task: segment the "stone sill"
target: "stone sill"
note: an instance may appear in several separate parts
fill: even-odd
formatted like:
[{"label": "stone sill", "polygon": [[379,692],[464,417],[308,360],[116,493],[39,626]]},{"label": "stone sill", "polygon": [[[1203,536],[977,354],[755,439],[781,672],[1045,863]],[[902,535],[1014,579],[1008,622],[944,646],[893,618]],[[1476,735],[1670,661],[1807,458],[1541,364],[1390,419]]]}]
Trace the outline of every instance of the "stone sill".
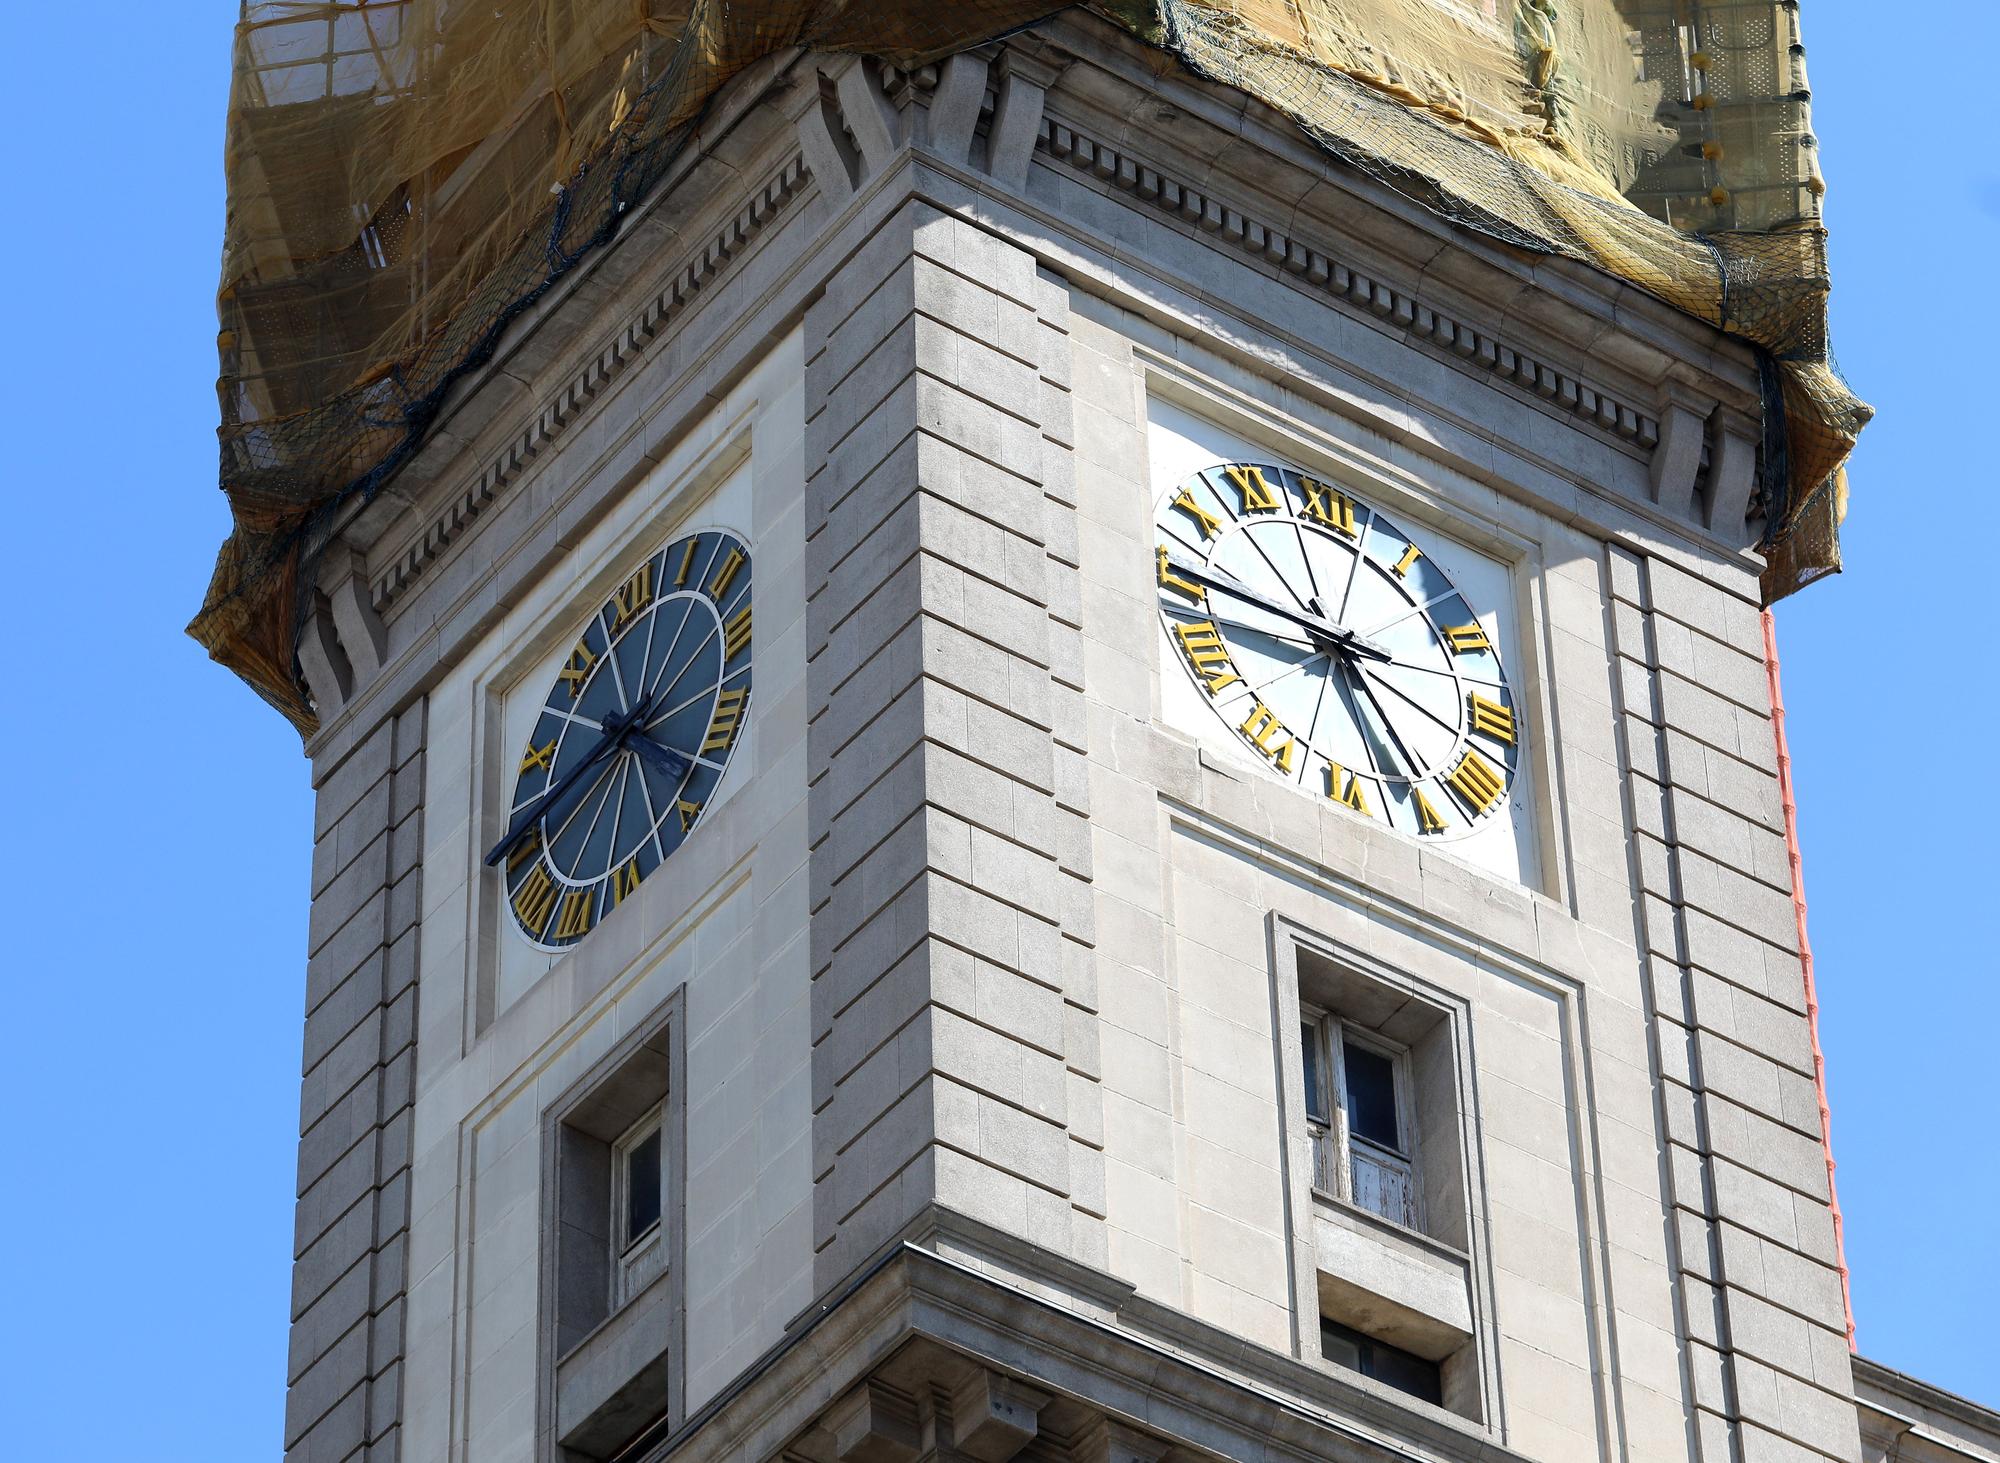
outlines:
[{"label": "stone sill", "polygon": [[1313,1239],[1320,1305],[1324,1314],[1380,1340],[1434,1361],[1446,1358],[1473,1339],[1469,1257],[1447,1245],[1318,1191],[1313,1198]]},{"label": "stone sill", "polygon": [[670,1272],[664,1273],[579,1341],[557,1364],[555,1382],[556,1433],[562,1445],[592,1456],[610,1456],[657,1418],[668,1393],[673,1306]]}]

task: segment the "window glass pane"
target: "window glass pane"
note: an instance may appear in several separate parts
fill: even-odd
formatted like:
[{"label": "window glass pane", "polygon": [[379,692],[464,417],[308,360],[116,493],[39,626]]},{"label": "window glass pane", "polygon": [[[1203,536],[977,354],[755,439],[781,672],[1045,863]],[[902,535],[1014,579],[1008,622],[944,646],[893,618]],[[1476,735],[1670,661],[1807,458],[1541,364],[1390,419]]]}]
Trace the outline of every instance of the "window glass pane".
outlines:
[{"label": "window glass pane", "polygon": [[1343,1043],[1348,1123],[1352,1135],[1400,1152],[1394,1088],[1394,1067],[1391,1059],[1352,1043]]},{"label": "window glass pane", "polygon": [[1396,1389],[1437,1405],[1442,1405],[1441,1373],[1439,1365],[1322,1317],[1322,1355],[1328,1362],[1351,1369]]},{"label": "window glass pane", "polygon": [[1437,1364],[1375,1341],[1370,1347],[1372,1365],[1363,1372],[1392,1387],[1431,1403],[1441,1405],[1442,1396],[1440,1371]]},{"label": "window glass pane", "polygon": [[629,1150],[626,1159],[626,1216],[625,1239],[627,1243],[639,1237],[660,1220],[662,1199],[661,1150],[661,1132],[657,1128]]},{"label": "window glass pane", "polygon": [[1327,1111],[1326,1089],[1322,1078],[1317,1029],[1311,1024],[1302,1025],[1302,1044],[1306,1111],[1310,1120],[1323,1126],[1330,1126],[1330,1117]]},{"label": "window glass pane", "polygon": [[1361,1337],[1346,1328],[1322,1318],[1322,1355],[1329,1362],[1358,1371],[1362,1366]]}]

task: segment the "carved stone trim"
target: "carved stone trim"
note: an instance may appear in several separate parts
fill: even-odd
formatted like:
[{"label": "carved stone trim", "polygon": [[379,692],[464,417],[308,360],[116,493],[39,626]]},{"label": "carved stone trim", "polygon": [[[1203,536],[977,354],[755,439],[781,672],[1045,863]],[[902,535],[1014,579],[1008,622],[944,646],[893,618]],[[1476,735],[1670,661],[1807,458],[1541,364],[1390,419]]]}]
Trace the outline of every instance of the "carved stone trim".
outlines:
[{"label": "carved stone trim", "polygon": [[1395,325],[1408,335],[1428,340],[1460,357],[1467,369],[1494,374],[1540,397],[1555,407],[1608,434],[1650,452],[1660,439],[1659,421],[1581,379],[1418,301],[1414,296],[1360,272],[1278,228],[1252,218],[1233,207],[1063,123],[1043,117],[1036,149],[1234,244],[1245,253],[1270,260],[1307,283]]},{"label": "carved stone trim", "polygon": [[803,189],[812,176],[802,157],[794,157],[671,276],[663,288],[632,315],[604,349],[587,362],[445,507],[373,583],[370,599],[377,614],[387,610],[499,495],[530,461],[579,417],[592,398],[642,354],[647,345],[727,268]]}]

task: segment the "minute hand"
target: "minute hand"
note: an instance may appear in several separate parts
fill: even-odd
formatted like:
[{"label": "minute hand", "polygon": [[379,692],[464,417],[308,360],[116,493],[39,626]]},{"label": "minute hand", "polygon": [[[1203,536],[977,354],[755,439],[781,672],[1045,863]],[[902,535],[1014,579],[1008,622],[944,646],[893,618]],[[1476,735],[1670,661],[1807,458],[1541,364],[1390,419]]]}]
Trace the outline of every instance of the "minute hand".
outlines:
[{"label": "minute hand", "polygon": [[487,854],[484,863],[489,866],[496,865],[525,835],[547,810],[574,788],[584,775],[594,769],[621,742],[621,735],[615,733],[602,736],[585,757],[551,787],[515,815],[506,833]]},{"label": "minute hand", "polygon": [[1334,645],[1370,659],[1387,661],[1392,658],[1388,652],[1354,632],[1323,617],[1287,607],[1259,593],[1232,576],[1169,560],[1168,567],[1175,573],[1300,625]]}]

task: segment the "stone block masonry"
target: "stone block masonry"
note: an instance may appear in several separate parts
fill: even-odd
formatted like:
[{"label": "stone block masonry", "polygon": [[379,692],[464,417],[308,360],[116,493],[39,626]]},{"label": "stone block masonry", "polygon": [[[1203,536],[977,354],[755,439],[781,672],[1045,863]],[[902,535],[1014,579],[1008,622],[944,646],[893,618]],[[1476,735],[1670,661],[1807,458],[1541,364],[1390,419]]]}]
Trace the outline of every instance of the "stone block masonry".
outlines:
[{"label": "stone block masonry", "polygon": [[1094,1008],[1077,548],[1070,474],[1066,298],[1023,251],[966,222],[912,201],[891,212],[827,282],[806,316],[808,658],[816,1283],[824,1288],[862,1262],[934,1201],[1066,1253],[1102,1259],[1101,1121],[1087,1016]]},{"label": "stone block masonry", "polygon": [[1679,1292],[1699,1455],[1703,1459],[1858,1458],[1860,1449],[1810,1038],[1777,786],[1776,751],[1755,606],[1657,559],[1613,545],[1609,564],[1643,931],[1648,950]]},{"label": "stone block masonry", "polygon": [[314,768],[318,793],[312,880],[291,1335],[284,1437],[287,1459],[324,1463],[398,1459],[417,1010],[417,925],[420,909],[425,703],[420,701],[358,742],[336,765]]}]

